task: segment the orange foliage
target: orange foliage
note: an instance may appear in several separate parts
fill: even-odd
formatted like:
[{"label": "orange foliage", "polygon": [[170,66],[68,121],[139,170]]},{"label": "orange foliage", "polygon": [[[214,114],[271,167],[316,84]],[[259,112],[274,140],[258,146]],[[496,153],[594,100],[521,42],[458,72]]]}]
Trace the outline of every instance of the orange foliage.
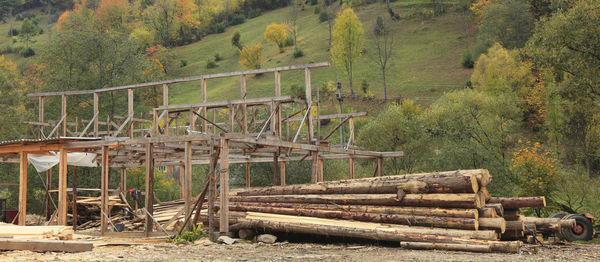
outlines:
[{"label": "orange foliage", "polygon": [[72,12],[67,10],[68,11],[63,12],[59,17],[56,25],[57,29],[57,31],[61,31],[62,29],[62,25],[67,19]]},{"label": "orange foliage", "polygon": [[24,76],[25,82],[27,86],[33,88],[34,90],[38,90],[43,87],[47,84],[44,80],[43,75],[45,68],[46,67],[42,64],[30,64],[27,69],[24,73]]},{"label": "orange foliage", "polygon": [[11,60],[7,59],[6,60],[4,55],[0,55],[0,69],[2,69],[4,71],[10,72],[14,72],[16,69],[16,64]]},{"label": "orange foliage", "polygon": [[199,20],[198,7],[193,0],[178,0],[176,4],[176,17],[178,22],[187,27],[192,28],[198,27],[200,23]]},{"label": "orange foliage", "polygon": [[520,195],[527,196],[549,196],[553,190],[558,180],[560,179],[556,171],[556,159],[550,155],[548,151],[543,151],[539,142],[532,143],[519,140],[520,147],[513,155],[511,170],[516,177],[517,182],[521,188]]},{"label": "orange foliage", "polygon": [[129,8],[130,6],[128,0],[102,0],[96,12],[96,16],[100,21],[101,24],[106,27],[117,27],[121,25],[125,20],[129,12]]}]

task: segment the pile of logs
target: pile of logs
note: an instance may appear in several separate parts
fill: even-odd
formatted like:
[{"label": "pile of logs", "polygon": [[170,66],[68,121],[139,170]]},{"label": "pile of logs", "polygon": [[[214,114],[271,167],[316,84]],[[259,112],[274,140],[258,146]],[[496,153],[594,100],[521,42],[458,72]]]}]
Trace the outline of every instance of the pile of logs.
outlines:
[{"label": "pile of logs", "polygon": [[[491,182],[491,177],[487,170],[460,170],[456,171],[389,176],[308,184],[232,190],[229,200],[230,220],[232,230],[247,229],[264,229],[279,231],[350,237],[379,240],[398,241],[406,248],[459,250],[483,252],[519,252],[521,240],[525,235],[526,225],[535,224],[537,231],[554,230],[558,227],[571,226],[575,221],[569,220],[557,222],[543,219],[521,217],[513,211],[525,207],[545,207],[545,197],[523,198],[492,198],[485,187]],[[203,210],[202,220],[206,220],[206,210]]]}]

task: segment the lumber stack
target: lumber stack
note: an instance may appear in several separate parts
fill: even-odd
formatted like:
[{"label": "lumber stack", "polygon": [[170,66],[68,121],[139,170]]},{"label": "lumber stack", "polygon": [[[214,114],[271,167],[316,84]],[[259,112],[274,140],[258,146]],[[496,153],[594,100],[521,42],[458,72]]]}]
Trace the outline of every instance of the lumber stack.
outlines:
[{"label": "lumber stack", "polygon": [[6,224],[2,223],[4,224],[0,224],[0,238],[23,239],[37,239],[60,240],[73,240],[73,233],[72,227],[64,226],[18,226],[11,224]]}]

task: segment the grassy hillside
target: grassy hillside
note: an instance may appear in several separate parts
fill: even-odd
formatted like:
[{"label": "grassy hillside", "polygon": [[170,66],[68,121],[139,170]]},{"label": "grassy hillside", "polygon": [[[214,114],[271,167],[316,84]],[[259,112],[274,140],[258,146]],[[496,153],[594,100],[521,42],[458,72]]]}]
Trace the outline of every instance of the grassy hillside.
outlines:
[{"label": "grassy hillside", "polygon": [[[396,33],[393,65],[388,72],[388,95],[408,97],[427,103],[445,91],[463,86],[471,74],[471,70],[463,69],[460,64],[460,56],[466,47],[467,41],[473,42],[473,37],[465,37],[465,17],[457,11],[451,10],[444,15],[425,20],[419,17],[401,20],[393,23]],[[318,15],[314,14],[314,7],[310,6],[301,12],[298,22],[299,37],[298,44],[304,51],[305,57],[293,58],[293,47],[288,48],[284,53],[279,53],[276,47],[266,41],[263,34],[266,26],[271,23],[282,23],[288,21],[290,12],[289,7],[266,13],[243,24],[229,28],[225,33],[208,36],[201,41],[187,46],[176,48],[175,52],[180,59],[187,61],[187,66],[179,69],[173,74],[177,77],[242,70],[238,62],[239,57],[235,48],[231,46],[231,35],[236,31],[241,32],[243,44],[263,43],[265,61],[263,68],[314,62],[329,61],[327,23],[319,23]],[[367,53],[357,61],[355,73],[355,90],[360,92],[360,83],[364,80],[368,81],[371,91],[378,97],[382,97],[383,93],[381,77],[373,58],[375,50],[371,39],[372,29],[377,16],[388,16],[382,3],[355,8],[365,28],[365,41]],[[239,97],[239,80],[232,78],[208,81],[208,97],[215,99],[231,99]],[[264,75],[248,80],[248,97],[273,96],[273,75]],[[197,83],[188,83],[172,89],[171,103],[186,103],[198,101],[200,91]],[[347,93],[347,78],[343,71],[330,68],[313,70],[312,85],[316,88],[329,81],[342,80]],[[421,2],[394,2],[394,10],[404,16],[423,8]],[[303,83],[303,73],[286,73],[282,75],[283,94],[287,94],[291,85]],[[206,60],[213,56],[218,52],[225,60],[218,62],[219,68],[206,69]]]}]

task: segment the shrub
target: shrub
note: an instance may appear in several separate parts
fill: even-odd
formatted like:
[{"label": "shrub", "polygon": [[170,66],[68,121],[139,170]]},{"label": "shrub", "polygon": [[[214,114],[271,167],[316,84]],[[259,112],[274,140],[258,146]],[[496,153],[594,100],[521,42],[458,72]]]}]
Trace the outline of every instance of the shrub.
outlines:
[{"label": "shrub", "polygon": [[329,14],[324,10],[322,10],[319,14],[319,20],[320,22],[324,22],[328,20],[329,18]]},{"label": "shrub", "polygon": [[207,61],[206,68],[209,69],[218,67],[218,65],[212,58],[208,58]]},{"label": "shrub", "polygon": [[296,98],[304,99],[306,98],[305,93],[305,89],[300,85],[296,84],[292,84],[290,90],[291,96],[295,97]]},{"label": "shrub", "polygon": [[261,44],[260,43],[253,46],[247,47],[244,48],[239,51],[240,57],[240,59],[239,64],[246,69],[260,69],[262,65],[262,53],[263,49]]},{"label": "shrub", "polygon": [[473,68],[474,66],[474,62],[473,57],[469,51],[464,51],[461,57],[461,65],[465,68]]},{"label": "shrub", "polygon": [[220,53],[219,54],[218,52],[214,54],[214,58],[216,62],[217,60],[217,62],[223,60],[223,59]]},{"label": "shrub", "polygon": [[20,51],[20,55],[26,58],[29,57],[33,56],[35,55],[35,51],[31,48],[30,47],[28,48],[23,49]]},{"label": "shrub", "polygon": [[361,89],[363,93],[364,94],[366,95],[368,91],[369,86],[369,82],[368,84],[367,80],[362,80],[361,85]]},{"label": "shrub", "polygon": [[209,236],[204,232],[203,232],[200,225],[196,226],[193,226],[193,227],[192,231],[187,231],[187,230],[178,235],[171,240],[173,242],[193,242],[200,239]]},{"label": "shrub", "polygon": [[259,8],[255,9],[252,9],[248,11],[247,10],[246,16],[248,19],[253,18],[260,16],[260,15],[262,12],[263,11]]},{"label": "shrub", "polygon": [[302,49],[300,48],[296,48],[294,51],[293,55],[296,59],[297,58],[304,56],[304,53]]},{"label": "shrub", "polygon": [[285,40],[284,45],[285,47],[292,46],[294,45],[294,41],[293,36],[288,36]]},{"label": "shrub", "polygon": [[183,67],[187,66],[188,63],[187,60],[180,60],[180,64],[182,68]]},{"label": "shrub", "polygon": [[320,89],[320,95],[327,96],[333,96],[337,92],[337,88],[335,82],[331,81],[328,82],[323,84]]},{"label": "shrub", "polygon": [[217,23],[211,24],[210,29],[211,32],[214,33],[221,33],[225,32],[226,26],[223,22],[219,22],[221,23]]},{"label": "shrub", "polygon": [[314,9],[314,14],[320,14],[321,11],[319,6],[316,6]]},{"label": "shrub", "polygon": [[230,21],[229,24],[233,26],[234,25],[236,25],[241,24],[245,22],[245,16],[242,14],[237,14],[233,16]]},{"label": "shrub", "polygon": [[241,43],[241,36],[239,31],[236,31],[232,36],[231,41],[233,46],[237,47],[240,51],[243,47],[243,45]]}]

